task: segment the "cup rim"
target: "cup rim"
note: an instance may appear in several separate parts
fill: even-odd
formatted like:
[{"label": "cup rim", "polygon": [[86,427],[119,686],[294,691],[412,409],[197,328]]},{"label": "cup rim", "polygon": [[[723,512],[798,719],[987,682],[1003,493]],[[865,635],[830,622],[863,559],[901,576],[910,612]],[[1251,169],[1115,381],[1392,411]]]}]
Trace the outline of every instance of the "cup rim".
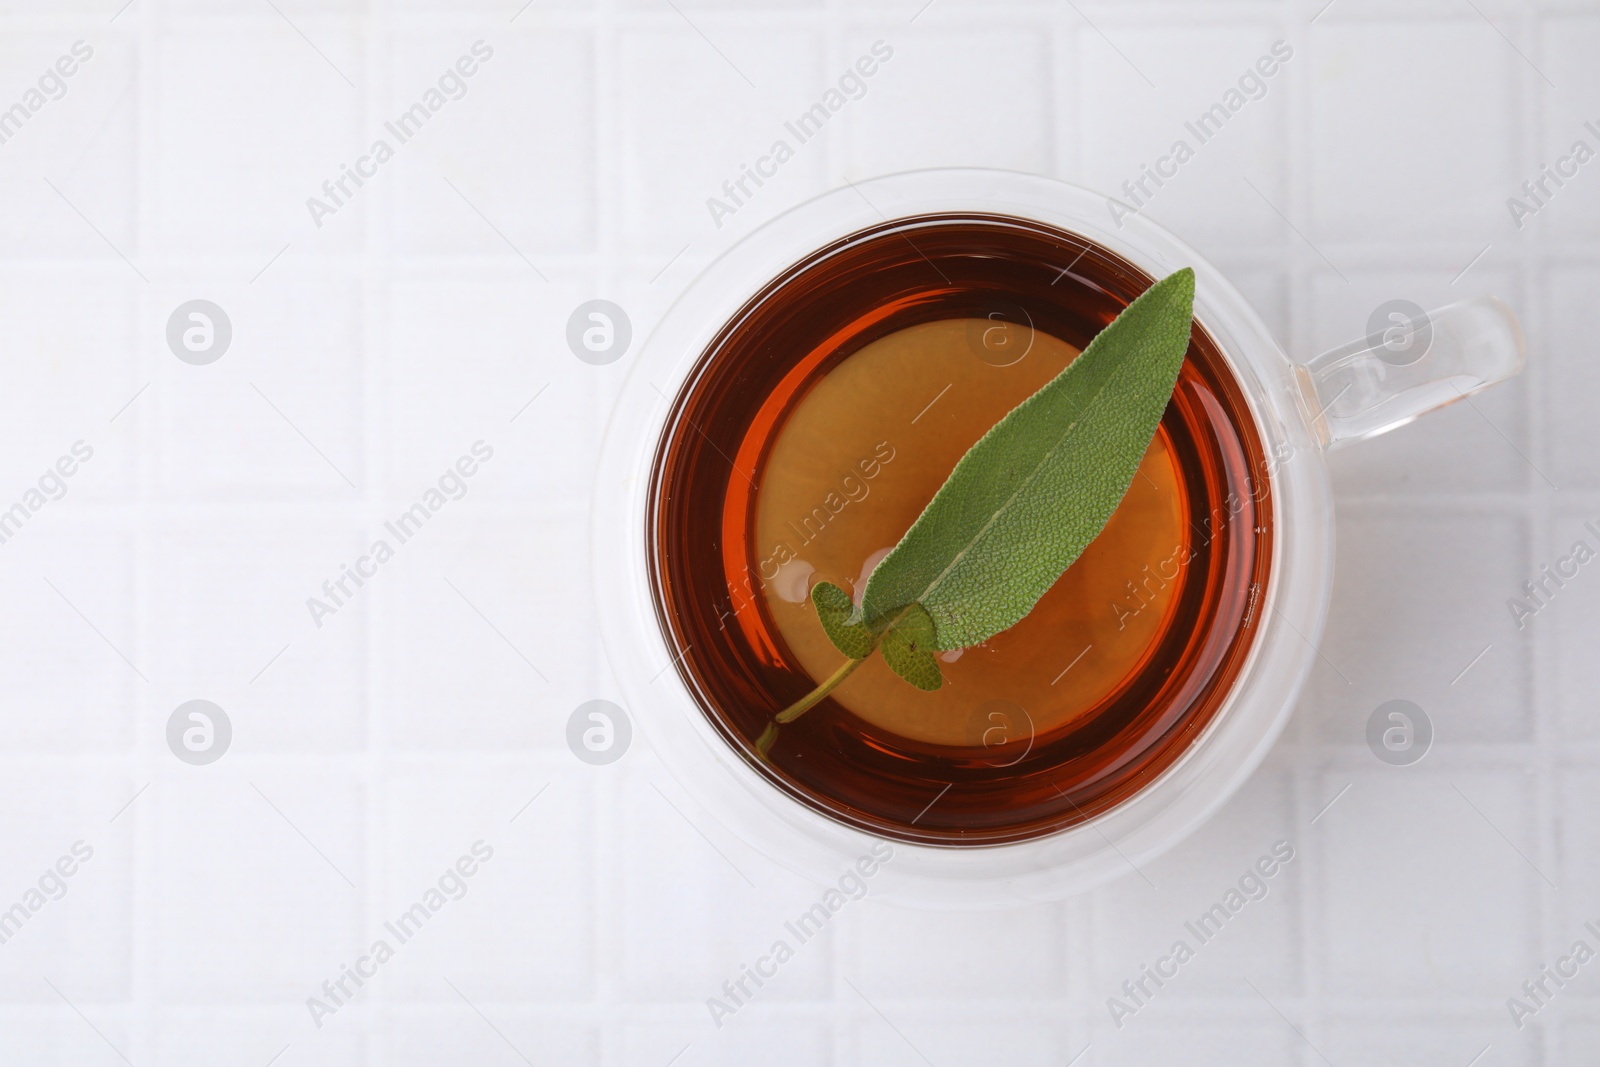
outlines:
[{"label": "cup rim", "polygon": [[1280,733],[1314,657],[1331,585],[1332,507],[1326,467],[1299,398],[1292,364],[1246,300],[1219,271],[1165,229],[1137,214],[1114,219],[1106,196],[1038,175],[974,168],[942,168],[897,173],[849,184],[801,202],[750,231],[711,261],[669,306],[638,350],[606,426],[591,513],[592,577],[607,655],[627,703],[662,762],[695,804],[691,817],[702,832],[739,841],[784,866],[821,882],[833,881],[880,838],[840,822],[784,792],[754,769],[720,736],[673,666],[680,653],[658,623],[647,567],[649,471],[674,396],[718,330],[746,301],[782,271],[840,237],[907,216],[955,212],[1013,215],[1066,229],[1115,253],[1157,278],[1188,265],[1196,271],[1195,316],[1213,336],[1243,392],[1268,456],[1288,452],[1272,470],[1273,544],[1266,588],[1260,597],[1261,626],[1227,697],[1206,728],[1170,766],[1131,797],[1083,824],[1018,842],[960,846],[892,842],[894,856],[873,881],[877,896],[915,905],[966,908],[1057,899],[1137,869],[1188,835],[1220,807],[1255,769]]}]

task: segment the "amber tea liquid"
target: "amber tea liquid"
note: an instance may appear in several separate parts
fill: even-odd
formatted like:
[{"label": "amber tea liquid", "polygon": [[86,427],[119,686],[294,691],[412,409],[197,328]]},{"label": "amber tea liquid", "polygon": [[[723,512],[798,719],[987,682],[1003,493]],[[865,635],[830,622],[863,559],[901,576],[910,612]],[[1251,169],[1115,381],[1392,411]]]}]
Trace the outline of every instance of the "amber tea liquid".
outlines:
[{"label": "amber tea liquid", "polygon": [[1022,840],[1071,826],[1128,798],[1176,761],[1217,713],[1253,641],[1271,547],[1269,467],[1241,390],[1209,335],[1197,324],[1173,400],[1127,494],[1105,530],[1022,622],[977,647],[943,655],[944,686],[931,694],[914,689],[874,656],[819,705],[783,728],[765,761],[754,744],[773,716],[844,662],[820,628],[807,594],[822,579],[858,594],[866,575],[912,523],[964,452],[1004,414],[1056,375],[1151,279],[1104,249],[1038,223],[995,216],[931,216],[883,225],[821,250],[758,293],[709,346],[674,406],[652,476],[652,571],[660,620],[682,653],[677,666],[718,731],[781,789],[843,821],[902,840],[954,845]]}]

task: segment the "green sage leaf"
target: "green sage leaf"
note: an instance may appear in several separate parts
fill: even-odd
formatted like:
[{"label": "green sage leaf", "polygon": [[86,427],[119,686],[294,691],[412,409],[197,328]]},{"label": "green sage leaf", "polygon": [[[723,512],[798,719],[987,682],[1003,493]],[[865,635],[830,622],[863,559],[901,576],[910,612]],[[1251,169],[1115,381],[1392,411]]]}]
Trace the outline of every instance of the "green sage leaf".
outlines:
[{"label": "green sage leaf", "polygon": [[921,605],[934,624],[932,647],[946,650],[973,646],[1019,622],[1100,532],[1122,500],[1169,402],[1190,338],[1195,274],[1187,267],[1156,283],[1118,315],[1060,374],[1002,418],[963,457],[907,533],[873,571],[851,624],[873,624],[911,605]]},{"label": "green sage leaf", "polygon": [[939,689],[942,684],[942,674],[933,653],[935,647],[935,626],[932,618],[920,605],[914,604],[906,608],[887,629],[883,635],[880,646],[886,663],[899,677],[920,689],[930,691]]},{"label": "green sage leaf", "polygon": [[855,607],[848,593],[836,585],[822,580],[812,588],[811,597],[824,631],[838,650],[850,659],[861,659],[870,655],[877,642],[877,636],[866,624],[849,622]]}]

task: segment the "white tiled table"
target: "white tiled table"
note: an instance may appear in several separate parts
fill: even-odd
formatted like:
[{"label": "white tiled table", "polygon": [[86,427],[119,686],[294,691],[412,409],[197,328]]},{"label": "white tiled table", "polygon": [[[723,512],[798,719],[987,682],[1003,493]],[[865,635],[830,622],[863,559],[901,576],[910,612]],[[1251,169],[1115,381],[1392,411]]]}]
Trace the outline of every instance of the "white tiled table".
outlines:
[{"label": "white tiled table", "polygon": [[[0,2],[0,109],[81,39],[95,54],[0,150],[0,510],[81,438],[95,454],[0,552],[0,910],[81,839],[95,854],[0,950],[0,1062],[19,1065],[602,1064],[1284,1064],[1571,1065],[1600,1063],[1600,962],[1584,969],[1524,1030],[1504,1003],[1600,918],[1600,566],[1588,566],[1519,632],[1505,602],[1600,517],[1600,364],[1589,326],[1600,284],[1600,161],[1588,164],[1520,231],[1504,202],[1600,118],[1600,4],[1460,0],[1243,0],[1187,3],[534,1],[273,0]],[[1361,333],[1372,308],[1397,295],[1428,306],[1495,292],[1523,316],[1531,361],[1522,379],[1333,460],[1340,509],[1337,591],[1320,659],[1286,736],[1227,810],[1145,873],[1059,906],[952,916],[854,904],[721,1030],[705,1006],[819,891],[749,851],[718,854],[676,809],[688,802],[641,737],[618,764],[590,768],[566,750],[566,716],[585,699],[619,696],[602,656],[587,575],[589,482],[606,415],[629,364],[581,364],[562,340],[568,313],[596,295],[625,306],[639,339],[700,266],[767,217],[841,182],[917,166],[967,164],[1035,171],[1114,192],[1279,38],[1295,57],[1147,208],[1231,274],[1292,353],[1307,355]],[[1279,838],[1294,842],[1296,861],[1146,1007],[1116,1029],[1105,1004]],[[315,627],[304,603],[480,438],[495,457],[350,603]],[[855,99],[719,229],[704,203],[879,38],[895,53]],[[314,1026],[305,1002],[482,838],[495,855],[349,1005]],[[359,193],[316,228],[304,203],[481,38],[495,55]],[[1420,765],[1388,768],[1362,742],[1367,714],[1392,697],[1427,708],[1439,740]],[[186,767],[165,746],[168,714],[197,696],[227,709],[234,746],[211,767]],[[172,308],[200,296],[227,310],[233,347],[210,367],[179,363],[163,340]]]}]

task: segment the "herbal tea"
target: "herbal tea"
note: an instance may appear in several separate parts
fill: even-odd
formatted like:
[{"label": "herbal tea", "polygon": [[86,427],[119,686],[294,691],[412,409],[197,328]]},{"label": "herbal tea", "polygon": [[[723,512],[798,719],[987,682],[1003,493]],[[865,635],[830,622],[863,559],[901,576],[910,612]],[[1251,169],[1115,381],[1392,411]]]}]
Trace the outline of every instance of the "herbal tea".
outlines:
[{"label": "herbal tea", "polygon": [[682,651],[678,667],[720,732],[779,785],[837,818],[896,838],[934,843],[992,843],[1043,835],[1092,816],[1134,793],[1177,759],[1219,708],[1254,636],[1256,600],[1271,556],[1268,469],[1241,391],[1202,325],[1195,323],[1176,389],[1120,503],[1101,532],[1022,620],[978,645],[939,656],[943,684],[930,693],[909,685],[873,656],[801,717],[765,737],[774,715],[810,691],[842,663],[808,594],[824,580],[859,596],[866,577],[921,513],[965,452],[1001,418],[1067,367],[1086,343],[1149,285],[1149,278],[1104,250],[1038,224],[1005,218],[937,216],[889,224],[824,249],[764,289],[711,344],[676,404],[653,472],[652,569],[661,621]]}]

